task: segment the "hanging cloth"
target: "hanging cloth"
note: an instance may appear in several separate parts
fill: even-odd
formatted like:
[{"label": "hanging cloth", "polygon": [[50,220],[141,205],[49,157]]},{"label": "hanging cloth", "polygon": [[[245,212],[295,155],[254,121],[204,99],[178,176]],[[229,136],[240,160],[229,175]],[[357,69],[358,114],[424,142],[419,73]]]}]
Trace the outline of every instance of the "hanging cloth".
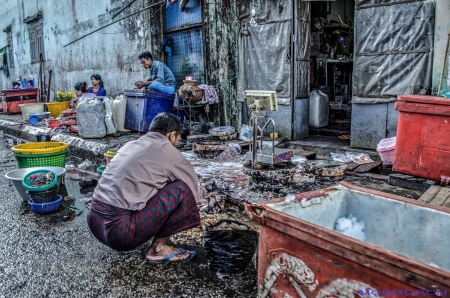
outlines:
[{"label": "hanging cloth", "polygon": [[209,113],[209,105],[212,104],[219,103],[219,99],[216,91],[214,87],[215,86],[205,85],[199,85],[198,87],[203,90],[203,100],[208,102],[205,108],[206,113]]},{"label": "hanging cloth", "polygon": [[9,78],[9,70],[7,62],[6,51],[7,53],[7,49],[8,48],[4,47],[0,49],[0,61],[3,67],[3,71],[6,77]]},{"label": "hanging cloth", "polygon": [[162,45],[165,52],[170,56],[172,55],[172,45],[173,47],[172,37],[170,36],[166,36],[163,41],[163,45]]}]

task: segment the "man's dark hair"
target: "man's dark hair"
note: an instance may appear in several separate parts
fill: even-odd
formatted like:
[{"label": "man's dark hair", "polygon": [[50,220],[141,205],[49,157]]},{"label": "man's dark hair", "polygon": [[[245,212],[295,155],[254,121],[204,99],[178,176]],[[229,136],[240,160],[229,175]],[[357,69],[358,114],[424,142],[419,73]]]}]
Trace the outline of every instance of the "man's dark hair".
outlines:
[{"label": "man's dark hair", "polygon": [[149,131],[152,132],[158,132],[164,135],[171,132],[175,131],[176,135],[180,135],[182,132],[182,124],[178,117],[168,113],[160,113],[155,117],[150,125]]},{"label": "man's dark hair", "polygon": [[148,51],[144,51],[146,52],[142,52],[139,56],[138,59],[143,59],[141,58],[147,59],[151,59],[153,60],[152,54]]}]

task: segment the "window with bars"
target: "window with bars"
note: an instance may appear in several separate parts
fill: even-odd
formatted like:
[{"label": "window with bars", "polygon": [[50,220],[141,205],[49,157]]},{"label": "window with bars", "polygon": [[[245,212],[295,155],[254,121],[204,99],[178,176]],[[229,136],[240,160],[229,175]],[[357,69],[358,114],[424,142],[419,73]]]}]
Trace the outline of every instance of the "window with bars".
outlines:
[{"label": "window with bars", "polygon": [[8,51],[7,55],[9,66],[9,68],[14,68],[14,53],[13,48],[12,33],[11,29],[10,29],[7,34],[7,40],[8,46],[7,51]]},{"label": "window with bars", "polygon": [[182,10],[180,9],[181,1],[168,4],[165,10],[165,23],[164,34],[165,38],[170,37],[172,42],[171,49],[171,53],[166,53],[166,59],[167,65],[173,73],[177,82],[177,86],[182,86],[186,76],[191,76],[201,84],[205,84],[203,41],[202,19],[201,6],[200,0],[190,0]]},{"label": "window with bars", "polygon": [[41,53],[44,57],[44,53],[43,32],[43,26],[41,23],[40,25],[30,28],[29,29],[30,44],[31,62],[39,62],[40,56]]}]

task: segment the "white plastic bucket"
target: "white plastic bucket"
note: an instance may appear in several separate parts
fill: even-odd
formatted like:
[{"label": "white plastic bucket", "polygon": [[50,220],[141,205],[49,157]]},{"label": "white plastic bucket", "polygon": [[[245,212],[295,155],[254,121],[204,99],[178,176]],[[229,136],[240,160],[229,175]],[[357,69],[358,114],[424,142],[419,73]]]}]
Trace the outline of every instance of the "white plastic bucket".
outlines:
[{"label": "white plastic bucket", "polygon": [[382,139],[378,144],[376,149],[379,154],[382,161],[384,165],[393,165],[394,155],[395,151],[396,137],[392,137],[390,138]]},{"label": "white plastic bucket", "polygon": [[19,106],[22,112],[23,120],[27,122],[29,121],[29,116],[36,113],[40,113],[44,112],[44,103],[32,103],[28,104],[19,104]]},{"label": "white plastic bucket", "polygon": [[62,177],[66,172],[65,168],[59,167],[54,167],[51,166],[47,167],[34,167],[21,169],[17,169],[9,172],[4,175],[10,182],[10,187],[12,183],[20,196],[24,201],[28,201],[29,197],[25,189],[22,184],[22,179],[29,173],[37,170],[44,169],[49,170],[55,173],[58,177],[58,184],[62,184]]}]

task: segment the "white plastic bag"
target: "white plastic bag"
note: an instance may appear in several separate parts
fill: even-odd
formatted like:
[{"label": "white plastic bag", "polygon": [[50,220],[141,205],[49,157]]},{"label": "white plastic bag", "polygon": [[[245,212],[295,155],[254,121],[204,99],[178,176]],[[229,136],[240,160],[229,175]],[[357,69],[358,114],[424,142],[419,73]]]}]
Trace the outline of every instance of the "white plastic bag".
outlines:
[{"label": "white plastic bag", "polygon": [[306,157],[298,155],[294,155],[291,159],[291,162],[297,165],[306,163],[308,161]]},{"label": "white plastic bag", "polygon": [[106,135],[105,116],[105,109],[102,103],[96,98],[92,99],[86,99],[77,105],[77,115],[76,113],[78,130],[79,135],[83,138],[101,138]]},{"label": "white plastic bag", "polygon": [[360,153],[346,152],[346,156],[352,160],[354,162],[360,164],[362,164],[374,162],[370,157],[370,156],[364,153]]},{"label": "white plastic bag", "polygon": [[243,124],[241,130],[239,137],[241,140],[249,142],[252,141],[253,137],[253,127],[249,125]]},{"label": "white plastic bag", "polygon": [[105,107],[106,112],[105,117],[105,123],[107,130],[107,134],[112,134],[116,133],[116,129],[114,124],[113,115],[113,111],[112,102],[110,98],[106,96],[103,99],[103,103]]},{"label": "white plastic bag", "polygon": [[126,129],[125,128],[125,119],[126,111],[127,97],[123,95],[120,95],[114,99],[112,106],[113,106],[113,114],[117,125],[116,127],[117,131],[131,131]]},{"label": "white plastic bag", "polygon": [[346,154],[338,153],[330,153],[331,157],[333,161],[341,161],[339,162],[349,163],[353,161],[350,157],[346,156]]}]

